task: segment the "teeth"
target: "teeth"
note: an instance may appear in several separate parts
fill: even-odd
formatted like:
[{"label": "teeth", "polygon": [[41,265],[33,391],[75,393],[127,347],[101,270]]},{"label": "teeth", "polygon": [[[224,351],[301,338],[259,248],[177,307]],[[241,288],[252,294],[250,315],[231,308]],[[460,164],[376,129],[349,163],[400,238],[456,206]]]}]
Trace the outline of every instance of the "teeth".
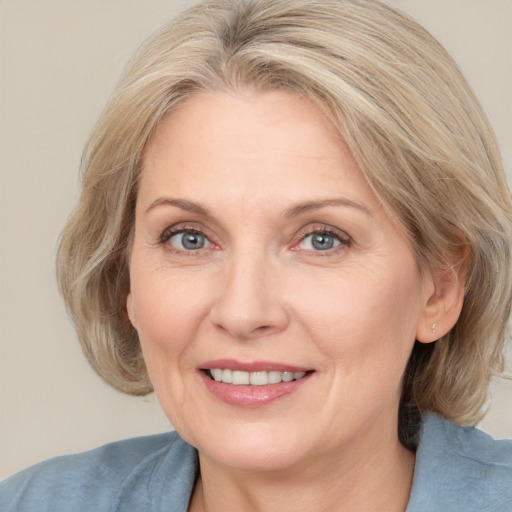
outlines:
[{"label": "teeth", "polygon": [[281,382],[282,372],[276,371],[272,371],[268,372],[268,380],[269,384],[275,384]]},{"label": "teeth", "polygon": [[211,369],[211,374],[215,381],[222,381],[223,370],[221,369],[213,369],[212,371]]},{"label": "teeth", "polygon": [[258,386],[270,384],[277,384],[281,382],[289,382],[293,380],[298,380],[304,377],[307,372],[292,372],[268,371],[248,372],[235,370],[214,368],[210,370],[210,376],[216,381],[236,385],[251,385]]},{"label": "teeth", "polygon": [[249,375],[249,380],[251,385],[267,385],[269,380],[268,377],[268,373],[264,371],[259,371],[261,372],[251,372]]},{"label": "teeth", "polygon": [[281,377],[284,382],[289,382],[293,380],[293,373],[291,372],[283,372]]},{"label": "teeth", "polygon": [[232,384],[235,385],[248,385],[250,382],[250,376],[248,372],[240,371],[233,371],[232,374]]}]

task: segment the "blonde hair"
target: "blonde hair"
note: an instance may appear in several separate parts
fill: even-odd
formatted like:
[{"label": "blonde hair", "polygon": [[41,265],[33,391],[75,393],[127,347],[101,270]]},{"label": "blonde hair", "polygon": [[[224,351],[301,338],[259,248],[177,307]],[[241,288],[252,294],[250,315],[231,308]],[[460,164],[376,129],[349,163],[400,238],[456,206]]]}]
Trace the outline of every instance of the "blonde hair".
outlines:
[{"label": "blonde hair", "polygon": [[[456,271],[465,258],[466,290],[462,314],[452,331],[432,345],[415,344],[404,379],[402,411],[432,411],[463,424],[475,423],[481,416],[491,375],[502,371],[506,328],[511,306],[511,200],[495,140],[483,110],[451,57],[428,32],[407,16],[376,0],[205,0],[162,28],[142,46],[131,62],[91,136],[83,155],[82,195],[63,232],[58,253],[58,281],[85,353],[96,372],[113,387],[131,394],[145,394],[152,391],[136,334],[128,320],[125,303],[129,287],[128,262],[141,157],[145,144],[164,115],[195,93],[207,90],[286,89],[314,101],[337,126],[376,196],[408,233],[421,271],[427,271],[440,262]],[[412,414],[405,414],[401,420],[405,425]]]}]

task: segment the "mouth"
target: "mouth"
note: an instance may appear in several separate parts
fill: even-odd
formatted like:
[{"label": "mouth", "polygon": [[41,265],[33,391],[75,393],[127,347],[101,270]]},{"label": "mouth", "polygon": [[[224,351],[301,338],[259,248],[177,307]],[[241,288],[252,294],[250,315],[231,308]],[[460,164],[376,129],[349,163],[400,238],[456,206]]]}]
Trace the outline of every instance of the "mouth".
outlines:
[{"label": "mouth", "polygon": [[250,371],[234,370],[226,368],[213,368],[202,370],[208,378],[214,381],[237,386],[262,386],[273,385],[301,380],[306,376],[314,372],[313,370],[301,371],[296,372],[288,371],[278,371],[274,370],[264,371]]},{"label": "mouth", "polygon": [[248,408],[260,408],[287,396],[293,395],[305,386],[306,382],[310,382],[315,370],[280,363],[257,361],[246,363],[229,359],[218,360],[206,362],[198,368],[200,376],[210,395],[223,402],[235,407]]}]

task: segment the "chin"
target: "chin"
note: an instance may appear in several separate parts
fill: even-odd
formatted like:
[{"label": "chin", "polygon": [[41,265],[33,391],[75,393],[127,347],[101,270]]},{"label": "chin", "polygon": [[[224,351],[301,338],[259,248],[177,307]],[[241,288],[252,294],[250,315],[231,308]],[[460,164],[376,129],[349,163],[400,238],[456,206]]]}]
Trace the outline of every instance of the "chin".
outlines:
[{"label": "chin", "polygon": [[247,447],[233,446],[229,447],[225,447],[219,451],[216,450],[205,454],[211,459],[233,470],[244,472],[251,472],[258,473],[263,472],[282,471],[296,466],[301,460],[299,451],[293,447],[283,447],[269,446],[254,444],[253,446]]},{"label": "chin", "polygon": [[217,463],[238,471],[262,472],[283,470],[295,466],[305,455],[305,447],[306,439],[298,440],[300,433],[293,433],[286,430],[276,431],[275,427],[260,424],[244,425],[237,424],[231,431],[223,431],[224,435],[205,436],[186,440],[197,448],[200,454]]}]

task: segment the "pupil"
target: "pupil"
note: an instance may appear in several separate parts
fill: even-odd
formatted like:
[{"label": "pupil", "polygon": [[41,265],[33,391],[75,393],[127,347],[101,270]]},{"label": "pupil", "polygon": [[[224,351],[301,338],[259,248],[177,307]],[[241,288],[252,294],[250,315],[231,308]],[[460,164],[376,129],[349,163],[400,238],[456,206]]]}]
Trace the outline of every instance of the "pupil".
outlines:
[{"label": "pupil", "polygon": [[313,236],[312,243],[313,247],[318,250],[327,250],[332,248],[334,244],[334,238],[331,236],[323,234],[317,234]]},{"label": "pupil", "polygon": [[201,249],[205,243],[205,237],[202,235],[194,233],[183,234],[182,243],[186,249],[193,250]]}]

